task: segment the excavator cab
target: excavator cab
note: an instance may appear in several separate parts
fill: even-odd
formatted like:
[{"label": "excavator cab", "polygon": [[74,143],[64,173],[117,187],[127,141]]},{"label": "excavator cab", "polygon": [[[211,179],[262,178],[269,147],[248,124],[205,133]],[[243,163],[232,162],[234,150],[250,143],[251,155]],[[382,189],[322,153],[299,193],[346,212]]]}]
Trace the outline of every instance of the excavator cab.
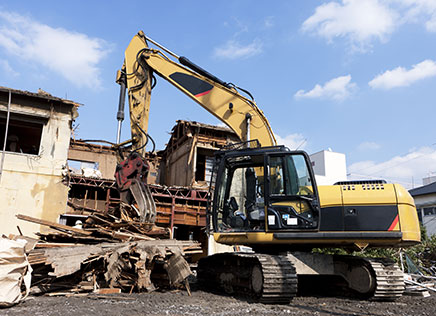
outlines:
[{"label": "excavator cab", "polygon": [[215,170],[217,171],[212,209],[212,217],[215,232],[251,232],[317,230],[319,225],[319,201],[317,189],[309,158],[304,151],[291,151],[283,146],[275,146],[256,149],[249,149],[222,151],[217,153]]}]

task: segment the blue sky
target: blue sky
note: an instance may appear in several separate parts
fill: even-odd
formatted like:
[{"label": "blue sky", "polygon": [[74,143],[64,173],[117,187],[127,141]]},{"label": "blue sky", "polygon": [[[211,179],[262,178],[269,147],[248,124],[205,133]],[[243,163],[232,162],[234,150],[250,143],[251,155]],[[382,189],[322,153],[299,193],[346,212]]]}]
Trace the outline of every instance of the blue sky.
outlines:
[{"label": "blue sky", "polygon": [[[435,122],[436,84],[436,0],[250,1],[191,1],[171,2],[143,1],[3,1],[0,5],[0,85],[35,92],[40,88],[56,96],[70,99],[83,104],[78,114],[76,138],[116,140],[116,116],[119,88],[114,81],[116,70],[122,66],[124,49],[139,30],[178,54],[185,56],[225,81],[234,83],[250,91],[269,120],[280,142],[294,149],[298,147],[312,153],[329,148],[347,155],[348,172],[351,178],[382,178],[411,187],[421,185],[422,178],[436,171],[436,126]],[[192,120],[212,124],[220,124],[211,115],[163,80],[158,78],[157,87],[153,90],[149,132],[158,144],[158,149],[163,149],[172,127],[177,119]],[[124,122],[123,139],[129,136],[128,123]]]}]

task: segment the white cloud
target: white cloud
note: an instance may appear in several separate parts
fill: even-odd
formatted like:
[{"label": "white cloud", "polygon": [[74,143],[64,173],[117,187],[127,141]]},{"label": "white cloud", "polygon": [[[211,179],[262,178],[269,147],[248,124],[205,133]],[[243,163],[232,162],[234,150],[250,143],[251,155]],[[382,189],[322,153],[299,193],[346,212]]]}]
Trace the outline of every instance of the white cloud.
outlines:
[{"label": "white cloud", "polygon": [[100,86],[101,82],[98,64],[109,51],[107,43],[100,39],[88,37],[86,34],[66,30],[62,28],[54,28],[18,14],[5,12],[0,12],[0,47],[2,47],[11,55],[16,56],[28,62],[36,63],[57,73],[76,85],[94,88]]},{"label": "white cloud", "polygon": [[358,145],[357,149],[360,151],[371,151],[380,149],[381,147],[378,143],[366,141]]},{"label": "white cloud", "polygon": [[409,86],[417,81],[427,78],[436,76],[436,63],[431,60],[426,60],[418,64],[413,65],[411,69],[407,70],[402,67],[398,67],[392,70],[388,70],[382,74],[377,76],[369,82],[370,86],[375,89],[383,89],[388,90],[397,87]]},{"label": "white cloud", "polygon": [[398,5],[403,8],[404,12],[404,18],[405,22],[419,23],[423,23],[427,31],[432,32],[436,32],[436,1],[432,0],[396,0]]},{"label": "white cloud", "polygon": [[278,136],[280,135],[275,135],[277,142],[278,145],[284,145],[290,149],[292,150],[296,150],[297,149],[302,150],[306,148],[307,144],[305,137],[301,134],[295,133],[296,134],[291,134],[284,137]]},{"label": "white cloud", "polygon": [[214,49],[214,56],[219,58],[228,59],[238,59],[251,57],[260,54],[262,51],[263,45],[261,41],[256,38],[253,42],[247,45],[243,45],[239,42],[235,40],[230,40],[222,46]]},{"label": "white cloud", "polygon": [[432,18],[428,21],[426,22],[426,26],[427,30],[432,32],[436,32],[436,13],[433,13]]},{"label": "white cloud", "polygon": [[370,45],[371,41],[375,39],[383,41],[395,30],[397,16],[396,12],[384,4],[381,3],[377,0],[343,0],[342,3],[334,2],[325,3],[317,7],[314,14],[304,21],[301,29],[305,32],[311,32],[330,41],[338,37],[342,37],[347,39],[353,48],[365,51]]},{"label": "white cloud", "polygon": [[394,157],[384,162],[378,163],[371,161],[365,161],[354,163],[348,167],[349,175],[349,179],[384,179],[390,182],[400,183],[410,189],[413,182],[415,186],[422,184],[421,180],[430,172],[436,171],[436,149],[429,147],[423,147],[419,149],[411,151],[408,154]]},{"label": "white cloud", "polygon": [[19,75],[19,73],[17,72],[12,68],[7,60],[4,60],[0,59],[0,69],[6,74],[13,77],[18,77]]},{"label": "white cloud", "polygon": [[331,42],[336,38],[345,38],[351,46],[352,49],[364,52],[368,50],[374,40],[385,42],[394,31],[404,24],[409,23],[422,24],[428,32],[436,32],[436,0],[342,0],[341,2],[335,1],[330,1],[319,6],[315,9],[315,13],[304,21],[301,28],[303,32],[310,32],[326,39]]},{"label": "white cloud", "polygon": [[346,76],[342,76],[332,79],[324,84],[323,86],[316,84],[314,88],[310,91],[306,92],[302,90],[297,91],[294,97],[298,99],[301,98],[326,98],[341,101],[345,99],[350,96],[350,95],[356,87],[356,84],[351,82],[351,74]]}]

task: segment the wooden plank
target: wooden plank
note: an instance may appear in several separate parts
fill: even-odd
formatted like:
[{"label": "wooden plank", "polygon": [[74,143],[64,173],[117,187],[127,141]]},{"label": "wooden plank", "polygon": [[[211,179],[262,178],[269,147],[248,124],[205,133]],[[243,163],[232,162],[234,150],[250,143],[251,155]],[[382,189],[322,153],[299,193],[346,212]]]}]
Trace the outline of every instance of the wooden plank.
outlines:
[{"label": "wooden plank", "polygon": [[152,241],[150,240],[155,240],[154,238],[139,234],[133,233],[127,233],[116,231],[114,231],[98,225],[95,226],[97,227],[99,233],[107,235],[118,239],[122,241],[141,240],[147,240]]},{"label": "wooden plank", "polygon": [[95,290],[94,293],[99,294],[117,294],[121,293],[121,289],[119,288],[102,288]]},{"label": "wooden plank", "polygon": [[74,243],[69,243],[51,242],[38,242],[40,243],[36,244],[35,248],[51,248],[64,247],[68,247],[81,246],[80,244]]},{"label": "wooden plank", "polygon": [[36,218],[20,214],[16,215],[18,219],[27,221],[50,227],[56,229],[64,230],[73,232],[79,234],[86,235],[88,236],[92,234],[92,232],[86,231],[82,229],[76,228],[70,226],[64,225],[49,221]]},{"label": "wooden plank", "polygon": [[113,226],[111,225],[115,224],[107,220],[96,214],[93,214],[89,216],[91,218],[95,220],[99,221],[108,225]]}]

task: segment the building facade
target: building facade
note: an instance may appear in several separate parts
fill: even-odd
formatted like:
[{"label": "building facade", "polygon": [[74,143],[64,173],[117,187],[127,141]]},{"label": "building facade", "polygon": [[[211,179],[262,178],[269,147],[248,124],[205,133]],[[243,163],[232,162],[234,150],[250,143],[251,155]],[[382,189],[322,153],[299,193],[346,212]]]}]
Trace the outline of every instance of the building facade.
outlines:
[{"label": "building facade", "polygon": [[35,93],[0,87],[0,178],[0,214],[1,218],[0,229],[2,234],[18,234],[20,230],[23,235],[31,236],[37,232],[45,229],[40,225],[18,220],[15,215],[21,214],[57,222],[59,215],[65,211],[68,189],[62,182],[62,173],[67,161],[67,157],[72,128],[72,123],[77,116],[78,103],[55,97],[41,90]]},{"label": "building facade", "polygon": [[436,234],[436,181],[431,183],[411,190],[409,192],[412,196],[414,198],[420,222],[425,226],[427,231],[427,235],[430,236]]}]

